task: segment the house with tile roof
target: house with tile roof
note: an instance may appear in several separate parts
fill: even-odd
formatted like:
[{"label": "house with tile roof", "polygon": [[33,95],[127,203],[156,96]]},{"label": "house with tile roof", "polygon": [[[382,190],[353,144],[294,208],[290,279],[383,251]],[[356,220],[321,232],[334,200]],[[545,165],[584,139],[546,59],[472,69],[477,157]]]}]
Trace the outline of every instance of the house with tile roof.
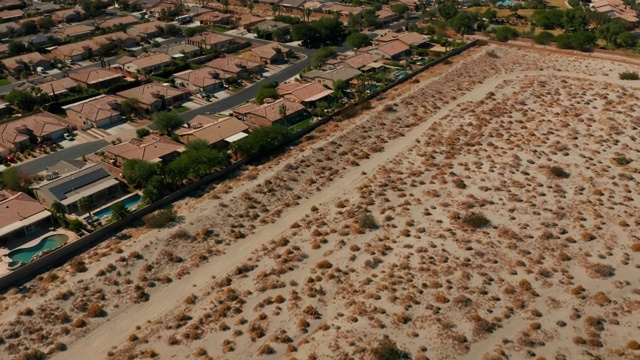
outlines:
[{"label": "house with tile roof", "polygon": [[138,58],[129,62],[124,65],[125,70],[131,73],[152,73],[161,70],[170,64],[173,58],[169,55],[164,53],[158,53],[156,54]]},{"label": "house with tile roof", "polygon": [[139,159],[154,163],[163,162],[169,162],[177,157],[185,148],[183,144],[176,142],[165,136],[160,136],[155,134],[151,134],[141,139],[134,138],[128,141],[105,148],[104,151],[114,160],[116,164],[122,165],[127,160]]},{"label": "house with tile roof", "polygon": [[[250,127],[266,127],[274,124],[285,125],[291,125],[296,123],[303,119],[308,113],[303,105],[285,98],[267,102],[261,105],[256,103],[249,103],[233,109],[234,116],[243,121]],[[280,106],[286,107],[286,116],[283,120],[280,110]]]},{"label": "house with tile roof", "polygon": [[24,90],[28,90],[34,87],[40,89],[42,93],[46,94],[50,96],[57,95],[64,95],[78,88],[79,84],[72,79],[67,77],[62,78],[58,79],[47,78],[45,82],[35,83],[26,82],[17,88]]},{"label": "house with tile roof", "polygon": [[49,140],[57,141],[62,139],[64,134],[70,129],[70,124],[66,122],[61,118],[53,114],[46,112],[43,112],[14,119],[0,124],[0,143],[13,151],[17,151],[31,148],[42,142]]},{"label": "house with tile roof", "polygon": [[302,79],[304,79],[318,82],[328,87],[333,89],[333,85],[334,81],[338,80],[342,80],[346,82],[350,81],[363,73],[358,70],[347,66],[341,66],[334,69],[326,70],[313,70],[300,75]]},{"label": "house with tile roof", "polygon": [[37,200],[22,192],[16,192],[9,190],[0,190],[0,229],[0,245],[3,244],[3,240],[16,236],[24,236],[32,233],[36,231],[40,228],[48,228],[52,223],[51,213],[41,204]]},{"label": "house with tile roof", "polygon": [[286,62],[286,58],[293,52],[291,50],[281,45],[274,41],[273,43],[260,46],[251,49],[240,54],[241,57],[260,62],[267,64],[271,64],[282,63]]},{"label": "house with tile roof", "polygon": [[233,74],[237,78],[243,78],[247,76],[252,72],[259,72],[263,68],[263,64],[260,62],[236,56],[228,55],[227,56],[215,59],[203,65],[206,67],[211,68],[221,73]]},{"label": "house with tile roof", "polygon": [[120,97],[111,95],[101,95],[96,97],[72,104],[62,107],[66,110],[67,118],[81,129],[105,127],[122,120],[120,105],[124,99]]},{"label": "house with tile roof", "polygon": [[317,82],[292,82],[290,83],[280,84],[276,89],[279,95],[284,98],[300,103],[306,106],[313,106],[318,101],[325,100],[329,100],[333,94],[333,90],[329,89]]},{"label": "house with tile roof", "polygon": [[163,30],[166,24],[164,22],[156,21],[153,21],[145,23],[137,24],[130,27],[125,31],[128,35],[136,37],[140,40],[146,40],[148,41],[158,37],[163,33]]},{"label": "house with tile roof", "polygon": [[0,60],[0,62],[7,71],[13,75],[18,75],[22,72],[26,70],[36,72],[37,67],[41,67],[47,70],[51,69],[51,61],[38,52],[29,53],[20,55],[13,57]]},{"label": "house with tile roof", "polygon": [[237,44],[237,40],[233,37],[218,33],[214,32],[206,32],[196,36],[191,37],[186,40],[186,43],[194,45],[204,49],[216,49],[222,52],[227,48],[231,47]]},{"label": "house with tile roof", "polygon": [[191,141],[198,139],[206,141],[212,147],[220,149],[227,148],[230,144],[247,136],[249,128],[246,123],[233,117],[217,118],[209,116],[198,115],[189,122],[188,127],[184,127],[177,129],[174,133],[179,136],[181,142],[186,144]]},{"label": "house with tile roof", "polygon": [[69,77],[78,83],[88,88],[95,89],[102,89],[125,81],[122,73],[106,68],[99,68],[85,68],[69,73]]},{"label": "house with tile roof", "polygon": [[[176,86],[188,89],[193,93],[213,93],[219,89],[223,88],[224,82],[228,77],[223,76],[226,74],[207,67],[194,70],[189,70],[177,73],[174,74],[175,82]],[[229,73],[229,77],[234,76]]]},{"label": "house with tile roof", "polygon": [[189,98],[191,94],[188,90],[163,85],[158,83],[152,82],[153,83],[144,84],[140,86],[117,93],[116,95],[125,98],[135,98],[139,100],[140,106],[149,112],[154,112],[166,108],[181,104]]}]

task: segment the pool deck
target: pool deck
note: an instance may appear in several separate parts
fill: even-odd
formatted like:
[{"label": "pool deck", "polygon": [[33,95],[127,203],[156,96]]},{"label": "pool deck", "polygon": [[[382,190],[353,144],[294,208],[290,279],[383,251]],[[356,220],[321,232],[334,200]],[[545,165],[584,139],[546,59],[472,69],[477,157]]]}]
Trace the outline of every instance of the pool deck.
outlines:
[{"label": "pool deck", "polygon": [[[111,206],[115,203],[123,200],[135,195],[135,194],[139,194],[141,197],[143,192],[137,191],[136,192],[128,193],[124,195],[121,197],[117,198],[112,201],[101,206],[91,211],[91,214],[93,214],[107,208]],[[73,216],[82,221],[83,223],[88,224],[85,218],[89,216],[88,212],[83,214],[74,214],[70,215]],[[107,218],[103,219],[101,220],[107,220]]]},{"label": "pool deck", "polygon": [[63,228],[58,228],[52,231],[47,231],[37,234],[32,238],[24,238],[16,240],[9,240],[7,243],[7,247],[0,248],[0,276],[9,273],[8,265],[11,260],[7,255],[10,251],[22,248],[26,248],[37,245],[43,238],[56,234],[63,234],[69,237],[68,243],[75,241],[79,238],[75,233]]}]

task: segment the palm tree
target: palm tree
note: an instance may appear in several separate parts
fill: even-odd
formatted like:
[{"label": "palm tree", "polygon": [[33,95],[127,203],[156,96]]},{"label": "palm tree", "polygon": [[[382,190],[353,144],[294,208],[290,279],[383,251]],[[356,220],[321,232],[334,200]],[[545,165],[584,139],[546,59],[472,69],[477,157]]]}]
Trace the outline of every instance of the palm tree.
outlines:
[{"label": "palm tree", "polygon": [[254,6],[252,2],[249,2],[247,6],[248,10],[249,9],[251,15],[253,12]]},{"label": "palm tree", "polygon": [[280,10],[280,6],[277,4],[273,4],[271,9],[273,13],[274,18],[277,14],[278,14]]},{"label": "palm tree", "polygon": [[62,219],[66,219],[65,214],[65,208],[63,204],[57,201],[54,201],[49,209],[52,214],[53,218],[57,221],[62,224]]},{"label": "palm tree", "polygon": [[288,111],[286,104],[285,105],[284,103],[279,106],[279,114],[281,117],[285,126],[286,128],[287,126],[287,109]]},{"label": "palm tree", "polygon": [[308,22],[310,21],[310,17],[312,13],[312,9],[310,8],[305,8],[302,10],[303,18],[303,19],[307,19],[304,21]]},{"label": "palm tree", "polygon": [[93,199],[89,197],[83,197],[77,201],[77,205],[81,211],[88,213],[90,219],[94,218],[93,217],[90,210],[93,208],[94,204]]}]

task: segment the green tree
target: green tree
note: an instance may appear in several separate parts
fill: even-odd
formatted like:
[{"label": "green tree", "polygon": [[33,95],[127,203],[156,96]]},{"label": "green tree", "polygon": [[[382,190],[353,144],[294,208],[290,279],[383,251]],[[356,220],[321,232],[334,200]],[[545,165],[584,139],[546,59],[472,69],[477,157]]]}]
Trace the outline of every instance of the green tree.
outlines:
[{"label": "green tree", "polygon": [[166,195],[168,191],[168,187],[164,179],[160,176],[152,176],[147,183],[143,191],[142,201],[146,204],[151,204],[161,199]]},{"label": "green tree", "polygon": [[410,11],[410,9],[408,5],[400,2],[393,4],[390,9],[399,16],[403,16],[406,13]]},{"label": "green tree", "polygon": [[207,27],[205,26],[195,26],[193,27],[188,27],[184,29],[184,35],[187,37],[192,37],[196,35],[200,34],[207,30]]},{"label": "green tree", "polygon": [[512,38],[517,37],[519,33],[515,29],[508,26],[502,26],[497,29],[495,34],[497,40],[502,42],[506,42]]},{"label": "green tree", "polygon": [[180,126],[184,123],[183,119],[178,116],[177,114],[168,112],[158,112],[153,115],[152,118],[153,123],[158,131],[165,134],[170,135],[170,131]]},{"label": "green tree", "polygon": [[114,221],[118,221],[124,219],[130,212],[123,202],[119,201],[111,205],[111,219]]},{"label": "green tree", "polygon": [[367,35],[363,33],[355,32],[350,35],[346,38],[346,43],[353,48],[359,48],[371,45],[371,41]]},{"label": "green tree", "polygon": [[228,0],[220,0],[220,3],[223,7],[225,13],[228,12],[228,8],[230,4],[230,1]]},{"label": "green tree", "polygon": [[25,177],[21,174],[19,169],[15,167],[10,167],[2,172],[0,178],[1,182],[0,185],[2,185],[1,188],[5,188],[13,191],[24,192],[28,190],[24,184]]},{"label": "green tree", "polygon": [[617,40],[619,35],[630,30],[628,25],[627,25],[621,21],[612,21],[599,27],[596,31],[597,37],[603,40],[610,45],[618,46]]},{"label": "green tree", "polygon": [[587,31],[580,31],[570,35],[570,40],[574,49],[585,50],[592,48],[596,45],[597,37],[593,32]]},{"label": "green tree", "polygon": [[278,124],[267,127],[262,127],[254,130],[246,137],[233,143],[231,149],[235,154],[240,154],[244,157],[252,157],[266,154],[285,143],[291,138],[291,131],[286,127]]},{"label": "green tree", "polygon": [[481,15],[481,17],[485,19],[491,23],[492,22],[497,19],[497,11],[493,9],[489,8],[487,8]]},{"label": "green tree", "polygon": [[181,185],[186,180],[201,178],[217,170],[226,166],[230,163],[228,153],[208,148],[186,151],[168,165],[166,171],[169,179],[176,185]]},{"label": "green tree", "polygon": [[287,121],[287,111],[288,111],[287,107],[285,103],[282,103],[279,107],[279,114],[283,124],[285,125],[283,126],[288,126]]},{"label": "green tree", "polygon": [[437,7],[438,14],[442,17],[445,21],[451,19],[457,15],[458,14],[458,10],[457,5],[455,2],[441,2]]},{"label": "green tree", "polygon": [[22,22],[20,26],[25,35],[37,34],[39,31],[38,27],[35,21],[29,20],[28,21]]},{"label": "green tree", "polygon": [[305,47],[311,48],[315,48],[319,47],[322,43],[322,39],[318,31],[308,22],[304,22],[293,26],[291,33],[293,40],[297,41],[301,41],[301,44]]},{"label": "green tree", "polygon": [[332,85],[335,93],[341,93],[343,96],[343,92],[348,89],[348,83],[345,81],[341,79],[337,79],[339,80],[335,80]]},{"label": "green tree", "polygon": [[92,198],[90,197],[82,197],[77,201],[77,205],[80,210],[88,214],[90,219],[91,218],[93,217],[91,211],[94,208],[95,204]]},{"label": "green tree", "polygon": [[185,146],[186,150],[189,151],[196,151],[205,150],[209,149],[209,145],[206,140],[200,139],[195,139],[193,140],[188,142]]},{"label": "green tree", "polygon": [[38,19],[36,23],[38,27],[42,30],[48,31],[50,29],[56,26],[56,22],[51,18],[45,16]]},{"label": "green tree", "polygon": [[276,89],[274,88],[266,87],[262,87],[257,92],[255,97],[255,101],[259,104],[263,104],[265,99],[269,98],[273,99],[277,99],[280,97]]},{"label": "green tree", "polygon": [[164,33],[165,35],[170,37],[174,37],[182,35],[182,31],[181,28],[174,24],[168,23],[170,24],[165,25],[164,29]]},{"label": "green tree", "polygon": [[129,117],[135,114],[139,114],[140,112],[140,101],[136,98],[128,98],[124,100],[123,100],[121,104],[120,103],[121,113],[127,117]]},{"label": "green tree", "polygon": [[149,129],[144,127],[136,129],[136,137],[140,139],[141,139],[147,136],[151,133]]},{"label": "green tree", "polygon": [[536,9],[531,16],[531,20],[537,25],[543,28],[543,29],[550,30],[563,27],[564,22],[564,11],[557,9]]},{"label": "green tree", "polygon": [[562,22],[565,33],[573,33],[582,31],[586,30],[589,24],[589,20],[584,10],[577,8],[579,9],[571,9],[564,11],[564,14]]},{"label": "green tree", "polygon": [[26,44],[20,41],[16,40],[13,40],[8,43],[8,51],[9,55],[14,56],[22,54],[27,53],[29,50]]},{"label": "green tree", "polygon": [[473,13],[467,12],[460,12],[455,16],[451,19],[447,21],[448,26],[453,29],[461,35],[467,34],[473,31],[477,20]]},{"label": "green tree", "polygon": [[546,45],[551,42],[555,41],[555,36],[551,33],[547,31],[543,31],[538,34],[534,36],[534,42],[537,44]]},{"label": "green tree", "polygon": [[131,185],[138,188],[146,185],[153,176],[157,175],[158,171],[157,165],[141,159],[129,159],[124,162],[123,167],[123,175],[127,182]]},{"label": "green tree", "polygon": [[638,43],[638,39],[635,35],[630,32],[626,31],[618,35],[616,39],[616,43],[619,47],[628,48],[634,48],[636,47]]},{"label": "green tree", "polygon": [[33,111],[38,104],[38,99],[31,92],[23,90],[18,90],[14,89],[5,96],[5,101],[25,112],[29,112]]},{"label": "green tree", "polygon": [[322,47],[316,51],[311,60],[311,66],[314,68],[318,68],[324,65],[327,60],[337,55],[335,48],[331,47]]}]

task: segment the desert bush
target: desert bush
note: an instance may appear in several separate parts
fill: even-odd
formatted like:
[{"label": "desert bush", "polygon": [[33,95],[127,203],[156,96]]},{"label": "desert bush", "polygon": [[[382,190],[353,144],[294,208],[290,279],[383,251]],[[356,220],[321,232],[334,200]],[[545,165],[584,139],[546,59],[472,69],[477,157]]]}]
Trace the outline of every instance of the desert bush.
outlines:
[{"label": "desert bush", "polygon": [[332,268],[333,265],[328,260],[324,259],[325,260],[322,260],[316,264],[316,268],[321,269],[328,269]]},{"label": "desert bush", "polygon": [[637,341],[636,340],[632,340],[627,343],[627,348],[631,350],[640,350],[640,343]]},{"label": "desert bush", "polygon": [[82,273],[87,271],[88,270],[85,263],[81,260],[78,260],[72,263],[72,269],[77,273]]},{"label": "desert bush", "polygon": [[99,304],[95,303],[91,305],[90,305],[86,312],[87,316],[93,318],[102,317],[106,315],[106,313],[103,308]]},{"label": "desert bush", "polygon": [[597,263],[599,264],[595,264],[591,265],[589,269],[591,273],[595,276],[602,278],[607,278],[611,277],[615,275],[615,268],[612,266],[607,264]]},{"label": "desert bush", "polygon": [[33,308],[27,307],[18,312],[18,315],[21,316],[33,316],[34,314]]},{"label": "desert bush", "polygon": [[378,228],[379,226],[375,218],[370,214],[364,214],[359,217],[358,221],[358,225],[363,229],[369,229],[374,230]]},{"label": "desert bush", "polygon": [[267,355],[274,354],[275,352],[275,350],[267,343],[265,343],[259,348],[258,353],[261,355]]},{"label": "desert bush", "polygon": [[28,351],[27,351],[20,354],[16,359],[19,360],[45,360],[47,357],[45,353],[38,349],[33,349]]},{"label": "desert bush", "polygon": [[614,157],[613,160],[615,163],[622,166],[630,164],[632,161],[632,160],[623,156],[619,156],[621,157]]},{"label": "desert bush", "polygon": [[631,247],[632,251],[636,252],[640,252],[640,243],[634,243]]},{"label": "desert bush", "polygon": [[192,294],[191,294],[185,298],[183,302],[185,303],[183,304],[191,305],[195,304],[197,298],[196,295]]},{"label": "desert bush", "polygon": [[640,76],[637,72],[633,71],[627,71],[619,73],[619,78],[622,80],[640,80]]},{"label": "desert bush", "polygon": [[150,214],[143,217],[143,221],[146,227],[151,228],[159,229],[164,227],[169,224],[173,222],[177,219],[177,213],[172,209],[162,209]]},{"label": "desert bush", "polygon": [[350,251],[356,252],[360,250],[360,247],[356,244],[352,244],[351,246],[350,244],[350,248],[349,246]]},{"label": "desert bush", "polygon": [[477,212],[472,212],[462,217],[460,221],[465,225],[477,229],[484,228],[490,226],[491,222],[483,213]]},{"label": "desert bush", "polygon": [[77,318],[72,324],[73,327],[76,328],[82,328],[86,326],[86,321],[82,318]]},{"label": "desert bush", "polygon": [[563,167],[557,166],[553,166],[549,168],[549,170],[550,174],[557,178],[564,179],[571,177],[569,176],[571,175],[562,168]]},{"label": "desert bush", "polygon": [[130,334],[128,338],[129,341],[132,342],[136,342],[139,338],[136,334]]},{"label": "desert bush", "polygon": [[385,337],[378,342],[377,346],[370,349],[373,359],[378,360],[410,360],[410,356],[409,353],[399,348],[396,343],[387,337]]},{"label": "desert bush", "polygon": [[194,352],[194,356],[198,357],[202,357],[207,355],[208,354],[207,350],[201,347],[198,347]]}]

